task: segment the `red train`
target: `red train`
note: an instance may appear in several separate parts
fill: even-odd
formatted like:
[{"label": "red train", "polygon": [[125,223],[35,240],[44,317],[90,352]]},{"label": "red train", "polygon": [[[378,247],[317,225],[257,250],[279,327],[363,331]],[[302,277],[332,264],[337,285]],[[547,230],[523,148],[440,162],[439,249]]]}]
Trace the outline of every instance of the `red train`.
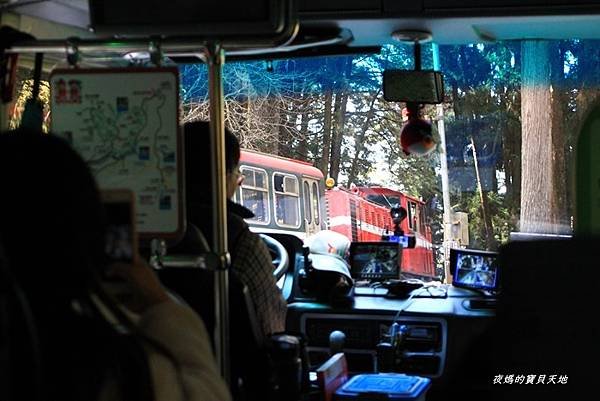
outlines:
[{"label": "red train", "polygon": [[379,241],[384,234],[393,234],[394,226],[390,213],[391,208],[397,206],[404,207],[408,213],[407,218],[401,222],[400,227],[406,234],[414,235],[416,239],[416,248],[404,249],[402,259],[402,271],[404,275],[422,278],[432,278],[436,276],[433,252],[431,229],[426,223],[424,203],[401,192],[381,187],[356,187],[351,190],[340,188],[334,188],[327,191],[326,196],[328,208],[329,229],[343,234],[353,241]]},{"label": "red train", "polygon": [[409,214],[399,227],[407,234],[414,235],[416,239],[416,248],[403,250],[402,265],[403,275],[428,279],[436,277],[430,228],[426,223],[424,202],[400,192],[381,187],[356,187],[351,190],[340,188],[325,189],[323,172],[306,162],[244,150],[241,155],[240,169],[245,178],[235,197],[236,202],[243,204],[254,212],[256,218],[247,221],[252,230],[268,233],[291,233],[303,239],[323,229],[329,229],[343,234],[353,241],[380,241],[384,234],[393,232],[394,227],[390,214],[390,208],[396,205],[404,207]]},{"label": "red train", "polygon": [[240,170],[244,177],[242,184],[235,195],[234,201],[242,204],[252,211],[256,217],[247,221],[251,228],[264,233],[291,233],[303,239],[321,230],[326,228],[327,217],[324,196],[325,190],[323,173],[309,163],[297,160],[244,150],[241,153]]}]

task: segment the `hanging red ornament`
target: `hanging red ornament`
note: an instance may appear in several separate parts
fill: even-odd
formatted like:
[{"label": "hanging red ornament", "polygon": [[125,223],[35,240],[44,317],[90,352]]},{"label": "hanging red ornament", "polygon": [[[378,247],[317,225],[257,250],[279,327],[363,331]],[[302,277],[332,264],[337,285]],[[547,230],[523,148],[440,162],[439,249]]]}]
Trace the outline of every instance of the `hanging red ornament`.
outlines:
[{"label": "hanging red ornament", "polygon": [[400,144],[403,152],[407,155],[411,155],[423,156],[428,154],[434,150],[436,145],[433,135],[431,123],[421,118],[418,113],[419,105],[415,104],[407,104],[406,112],[408,119],[401,130],[400,137]]}]

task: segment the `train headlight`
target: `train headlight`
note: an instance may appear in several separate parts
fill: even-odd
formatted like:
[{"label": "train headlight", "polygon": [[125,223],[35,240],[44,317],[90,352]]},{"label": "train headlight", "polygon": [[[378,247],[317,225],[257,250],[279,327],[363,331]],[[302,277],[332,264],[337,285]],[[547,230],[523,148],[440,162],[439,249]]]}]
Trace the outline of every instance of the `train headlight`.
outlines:
[{"label": "train headlight", "polygon": [[394,205],[390,210],[390,214],[394,223],[396,224],[400,224],[407,216],[407,210],[399,205]]}]

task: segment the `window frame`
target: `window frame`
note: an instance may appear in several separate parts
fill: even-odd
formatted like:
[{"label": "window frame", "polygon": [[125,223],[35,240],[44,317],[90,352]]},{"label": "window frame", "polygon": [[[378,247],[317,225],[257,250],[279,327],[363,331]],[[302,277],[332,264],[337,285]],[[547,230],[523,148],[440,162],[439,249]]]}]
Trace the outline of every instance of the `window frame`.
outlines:
[{"label": "window frame", "polygon": [[[408,200],[408,219],[409,219],[408,223],[409,229],[410,229],[414,232],[419,232],[418,227],[419,223],[417,220],[413,221],[413,219],[418,219],[417,215],[418,213],[418,203],[411,200]],[[412,207],[414,204],[414,212],[413,214],[413,209]]]},{"label": "window frame", "polygon": [[[274,217],[275,224],[280,227],[285,228],[290,228],[297,229],[301,227],[303,218],[301,210],[300,199],[300,181],[297,176],[293,175],[293,174],[280,171],[273,171],[272,178],[273,205]],[[277,200],[276,198],[278,194],[281,195],[295,196],[297,200],[298,225],[284,224],[279,224],[277,217]],[[285,192],[281,192],[277,191],[274,180],[276,175],[280,175],[284,176],[284,186],[285,184],[285,177],[291,177],[295,180],[298,189],[298,193],[296,194]]]},{"label": "window frame", "polygon": [[308,180],[303,180],[303,201],[304,211],[305,215],[304,218],[307,224],[311,225],[313,221],[312,216],[312,203],[311,185]]},{"label": "window frame", "polygon": [[[321,218],[320,207],[321,202],[320,199],[320,194],[319,187],[316,181],[313,181],[311,186],[312,190],[311,197],[311,202],[310,202],[312,209],[313,207],[314,224],[320,226],[321,221],[320,216]],[[316,199],[316,205],[314,204],[313,203],[313,198]]]},{"label": "window frame", "polygon": [[[257,219],[253,218],[246,219],[254,224],[267,226],[271,224],[271,214],[269,197],[270,195],[269,180],[269,176],[268,172],[264,169],[252,166],[246,165],[240,165],[239,168],[241,174],[243,175],[243,170],[251,170],[255,176],[257,172],[264,173],[265,179],[266,188],[260,188],[255,186],[244,185],[244,182],[241,183],[239,190],[240,200],[240,204],[245,207],[244,202],[243,191],[244,189],[257,191],[266,193],[267,198],[266,201],[266,209],[267,219],[265,223]],[[256,180],[254,177],[254,181],[256,184]]]}]

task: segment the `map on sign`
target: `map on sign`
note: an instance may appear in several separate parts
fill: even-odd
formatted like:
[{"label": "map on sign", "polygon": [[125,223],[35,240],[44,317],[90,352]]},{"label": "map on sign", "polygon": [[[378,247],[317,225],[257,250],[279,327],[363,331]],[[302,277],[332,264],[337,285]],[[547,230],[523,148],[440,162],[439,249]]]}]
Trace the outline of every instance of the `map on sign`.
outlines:
[{"label": "map on sign", "polygon": [[50,78],[51,92],[51,131],[69,141],[89,165],[101,189],[130,189],[135,193],[137,229],[143,239],[157,235],[176,238],[183,232],[183,212],[179,178],[181,141],[178,131],[178,69],[159,68],[155,69],[143,69],[103,70],[92,69],[72,70],[56,70]]}]

